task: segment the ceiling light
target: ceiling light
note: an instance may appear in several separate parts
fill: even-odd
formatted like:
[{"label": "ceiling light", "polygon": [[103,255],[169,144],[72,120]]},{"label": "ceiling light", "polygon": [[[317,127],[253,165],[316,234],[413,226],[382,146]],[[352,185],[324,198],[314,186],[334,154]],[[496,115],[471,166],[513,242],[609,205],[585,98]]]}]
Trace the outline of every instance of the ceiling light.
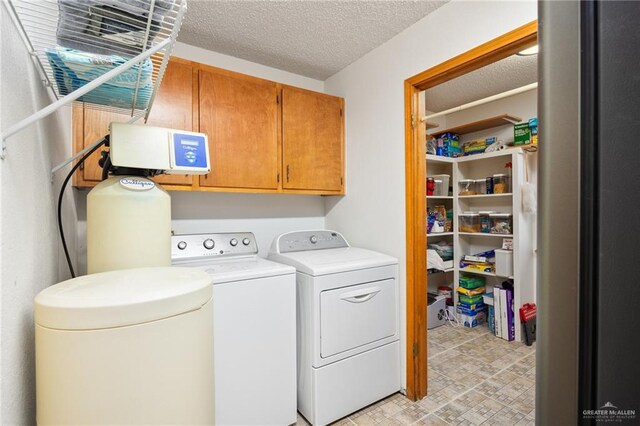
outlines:
[{"label": "ceiling light", "polygon": [[517,53],[517,55],[522,56],[526,56],[537,55],[539,50],[539,48],[537,44],[529,48],[523,50]]}]

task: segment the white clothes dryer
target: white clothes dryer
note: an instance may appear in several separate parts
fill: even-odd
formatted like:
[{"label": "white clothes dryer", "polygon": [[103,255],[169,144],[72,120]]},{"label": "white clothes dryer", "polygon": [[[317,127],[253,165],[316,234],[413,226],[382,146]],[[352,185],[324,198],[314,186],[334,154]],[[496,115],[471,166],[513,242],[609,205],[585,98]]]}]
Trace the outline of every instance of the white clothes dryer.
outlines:
[{"label": "white clothes dryer", "polygon": [[400,390],[399,302],[398,287],[398,260],[381,253],[350,246],[341,234],[333,231],[317,230],[292,232],[281,235],[273,242],[269,259],[296,267],[297,299],[297,315],[298,409],[306,419],[314,425],[324,425],[343,417]]},{"label": "white clothes dryer", "polygon": [[178,235],[172,236],[172,263],[176,266],[199,268],[210,274],[213,279],[213,310],[215,401],[215,425],[231,425],[288,425],[296,422],[296,335],[295,268],[266,260],[257,256],[257,245],[253,233],[217,233],[213,234]]}]

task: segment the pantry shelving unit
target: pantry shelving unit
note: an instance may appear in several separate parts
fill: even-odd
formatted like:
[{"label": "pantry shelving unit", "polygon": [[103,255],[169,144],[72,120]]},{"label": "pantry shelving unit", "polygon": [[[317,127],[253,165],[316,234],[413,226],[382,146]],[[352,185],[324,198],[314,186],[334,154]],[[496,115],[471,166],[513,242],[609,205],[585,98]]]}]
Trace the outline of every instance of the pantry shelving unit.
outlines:
[{"label": "pantry shelving unit", "polygon": [[[514,303],[515,341],[522,341],[522,331],[518,316],[518,310],[524,303],[535,303],[535,214],[522,212],[521,186],[525,181],[525,164],[527,152],[520,148],[510,148],[499,151],[456,158],[441,157],[427,155],[427,175],[450,174],[450,184],[453,193],[447,201],[437,197],[427,197],[427,206],[440,204],[446,201],[447,208],[452,208],[454,213],[453,232],[449,235],[454,247],[454,269],[439,275],[448,276],[448,284],[453,283],[454,299],[457,305],[458,299],[457,289],[460,276],[464,274],[478,275],[486,277],[487,289],[510,278],[514,283]],[[464,270],[459,267],[459,261],[463,255],[473,254],[502,247],[502,238],[509,238],[513,240],[513,275],[509,277],[501,277],[493,273]],[[472,233],[459,231],[458,214],[469,211],[493,211],[513,214],[513,234]],[[510,173],[511,192],[502,194],[459,195],[458,182],[462,179],[480,179],[498,173]],[[441,234],[427,234],[428,244],[436,236],[445,236]],[[434,284],[428,283],[430,290],[436,285],[441,285],[442,278]],[[429,274],[429,281],[434,280],[434,274]],[[511,169],[505,168],[506,163],[511,163]],[[472,131],[477,131],[476,127],[471,126]],[[509,119],[519,119],[509,115]]]},{"label": "pantry shelving unit", "polygon": [[[450,176],[449,185],[451,185],[452,178],[451,177],[454,172],[454,159],[432,155],[428,155],[428,175],[446,174]],[[435,273],[430,273],[428,283],[430,292],[436,293],[439,286],[451,286],[455,267],[455,258],[454,260],[454,267]],[[427,207],[432,207],[440,205],[444,205],[446,209],[450,209],[454,208],[454,197],[450,191],[447,196],[426,196],[426,201]],[[443,241],[453,242],[454,232],[444,232],[427,234],[427,245]]]}]

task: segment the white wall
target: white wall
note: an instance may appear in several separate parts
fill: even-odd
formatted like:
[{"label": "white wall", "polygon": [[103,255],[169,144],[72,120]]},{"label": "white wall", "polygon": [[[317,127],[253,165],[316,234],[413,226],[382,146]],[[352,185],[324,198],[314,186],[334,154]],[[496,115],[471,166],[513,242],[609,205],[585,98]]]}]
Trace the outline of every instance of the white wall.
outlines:
[{"label": "white wall", "polygon": [[[50,177],[51,166],[70,155],[70,109],[51,116],[27,128],[7,141],[6,160],[0,160],[0,242],[1,358],[0,368],[1,386],[1,424],[35,424],[34,330],[33,317],[33,298],[40,290],[58,281],[61,256],[57,235],[56,212],[57,191],[60,187],[62,176],[58,175],[52,184]],[[0,55],[2,59],[1,94],[1,124],[4,129],[49,103],[49,97],[32,64],[26,50],[4,8],[0,7],[2,35]],[[69,192],[64,214],[68,235],[75,235],[75,213]],[[73,251],[73,236],[70,243]]]},{"label": "white wall", "polygon": [[175,45],[172,55],[189,60],[261,78],[281,83],[295,86],[321,92],[324,92],[324,82],[285,71],[241,59],[178,42]]},{"label": "white wall", "polygon": [[404,340],[405,329],[405,287],[406,271],[404,133],[404,80],[420,72],[537,18],[536,2],[482,2],[452,1],[331,77],[325,83],[325,92],[346,98],[347,182],[347,196],[343,198],[331,197],[327,199],[326,227],[342,231],[352,244],[381,251],[399,258],[402,302],[401,326]]},{"label": "white wall", "polygon": [[176,234],[206,232],[227,232],[250,231],[254,233],[258,242],[259,256],[267,257],[272,242],[279,234],[290,231],[305,229],[324,229],[324,202],[320,196],[259,194],[250,195],[225,193],[223,194],[172,192],[172,201],[173,229]]}]

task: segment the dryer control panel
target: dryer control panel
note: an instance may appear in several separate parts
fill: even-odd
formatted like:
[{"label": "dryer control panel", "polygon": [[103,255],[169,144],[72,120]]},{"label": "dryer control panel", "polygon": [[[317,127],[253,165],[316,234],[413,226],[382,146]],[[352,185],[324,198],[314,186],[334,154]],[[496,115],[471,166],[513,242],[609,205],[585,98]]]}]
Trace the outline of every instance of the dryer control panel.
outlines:
[{"label": "dryer control panel", "polygon": [[282,234],[274,241],[275,247],[272,247],[272,252],[281,253],[315,250],[331,249],[349,247],[348,243],[340,233],[329,230],[311,230],[307,231],[298,231]]},{"label": "dryer control panel", "polygon": [[257,243],[254,234],[246,232],[244,233],[224,233],[202,234],[192,234],[176,235],[172,236],[172,247],[171,254],[172,260],[181,259],[190,259],[244,255],[254,255],[258,253]]}]

